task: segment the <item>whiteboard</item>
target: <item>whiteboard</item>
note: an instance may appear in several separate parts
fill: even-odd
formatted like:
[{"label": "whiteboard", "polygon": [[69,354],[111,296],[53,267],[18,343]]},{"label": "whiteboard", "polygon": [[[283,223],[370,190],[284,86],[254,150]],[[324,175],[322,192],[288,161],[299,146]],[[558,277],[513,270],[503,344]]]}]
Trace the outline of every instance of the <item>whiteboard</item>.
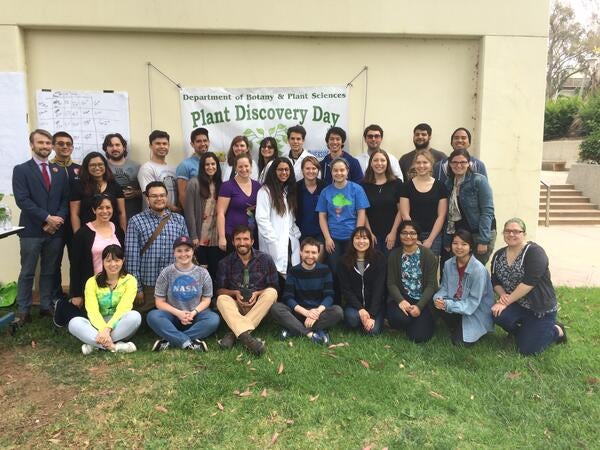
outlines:
[{"label": "whiteboard", "polygon": [[30,148],[28,138],[29,131],[27,121],[27,104],[24,72],[0,72],[0,161],[0,192],[6,194],[12,194],[12,173],[14,166],[31,158]]},{"label": "whiteboard", "polygon": [[58,131],[65,131],[73,136],[74,148],[72,159],[79,163],[90,151],[102,151],[102,144],[106,134],[118,132],[129,142],[130,135],[128,97],[127,92],[97,91],[49,90],[43,89],[36,92],[37,113],[37,127],[44,129],[53,134]]}]

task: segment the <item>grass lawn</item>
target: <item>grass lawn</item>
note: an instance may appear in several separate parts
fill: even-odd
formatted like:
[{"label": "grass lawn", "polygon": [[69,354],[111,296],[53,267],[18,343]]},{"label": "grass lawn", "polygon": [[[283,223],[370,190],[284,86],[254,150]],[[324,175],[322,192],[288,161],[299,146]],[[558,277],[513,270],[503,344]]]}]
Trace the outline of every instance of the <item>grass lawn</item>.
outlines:
[{"label": "grass lawn", "polygon": [[520,357],[501,329],[470,349],[452,347],[446,329],[440,325],[433,340],[423,346],[409,343],[402,334],[386,330],[381,337],[370,338],[338,328],[330,332],[334,343],[348,343],[328,350],[299,337],[287,342],[277,341],[277,329],[271,325],[261,327],[255,334],[267,340],[267,354],[256,359],[237,346],[231,351],[220,351],[213,336],[208,341],[210,352],[198,355],[174,349],[155,354],[148,350],[155,338],[147,329],[133,337],[139,352],[130,355],[95,352],[85,358],[80,352],[80,344],[63,330],[56,332],[50,321],[37,319],[14,336],[0,336],[0,447],[61,448],[303,448],[576,448],[599,448],[600,398],[600,289],[561,289],[557,292],[562,308],[558,316],[567,325],[569,344],[554,346],[538,357]]}]

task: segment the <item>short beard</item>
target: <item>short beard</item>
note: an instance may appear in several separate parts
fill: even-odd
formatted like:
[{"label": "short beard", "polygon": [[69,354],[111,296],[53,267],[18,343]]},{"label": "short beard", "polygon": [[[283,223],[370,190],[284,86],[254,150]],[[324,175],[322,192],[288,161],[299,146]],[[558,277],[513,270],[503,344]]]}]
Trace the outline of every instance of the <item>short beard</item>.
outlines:
[{"label": "short beard", "polygon": [[423,143],[419,144],[418,144],[414,142],[415,148],[418,150],[426,149],[429,145],[430,140],[429,142],[429,140]]},{"label": "short beard", "polygon": [[112,156],[111,155],[110,153],[106,153],[106,156],[108,160],[115,161],[120,161],[124,159],[126,155],[124,151],[120,156],[121,157],[116,158]]}]

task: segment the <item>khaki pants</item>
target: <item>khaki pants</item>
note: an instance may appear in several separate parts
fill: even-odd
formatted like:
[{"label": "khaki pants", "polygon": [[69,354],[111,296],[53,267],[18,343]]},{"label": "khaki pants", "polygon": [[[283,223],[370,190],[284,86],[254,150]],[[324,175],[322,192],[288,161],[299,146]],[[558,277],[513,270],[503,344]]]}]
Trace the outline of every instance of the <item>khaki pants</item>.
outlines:
[{"label": "khaki pants", "polygon": [[149,286],[143,285],[143,298],[142,302],[135,301],[134,305],[134,309],[142,313],[146,313],[151,310],[155,308],[155,303],[154,292],[155,286]]},{"label": "khaki pants", "polygon": [[225,321],[236,337],[246,331],[253,331],[267,314],[272,306],[277,300],[277,291],[273,288],[267,288],[258,298],[256,302],[250,310],[244,311],[240,310],[236,301],[231,297],[227,295],[220,295],[217,299],[217,308]]}]

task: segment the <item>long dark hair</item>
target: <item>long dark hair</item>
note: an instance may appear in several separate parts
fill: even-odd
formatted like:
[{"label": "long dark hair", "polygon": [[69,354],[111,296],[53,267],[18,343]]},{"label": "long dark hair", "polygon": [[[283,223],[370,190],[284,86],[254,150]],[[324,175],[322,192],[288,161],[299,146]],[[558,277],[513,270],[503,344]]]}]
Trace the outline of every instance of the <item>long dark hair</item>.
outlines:
[{"label": "long dark hair", "polygon": [[260,142],[259,149],[258,164],[258,168],[259,174],[263,170],[268,163],[263,156],[261,150],[268,142],[272,146],[274,153],[272,159],[273,160],[279,156],[278,146],[276,140],[272,137],[266,137]]},{"label": "long dark hair", "polygon": [[[121,246],[115,244],[111,244],[104,248],[102,252],[102,271],[96,275],[96,281],[98,286],[103,288],[108,287],[107,279],[108,277],[106,271],[104,267],[104,261],[109,255],[113,259],[117,259],[124,260],[124,252]],[[124,262],[119,273],[119,278],[126,276],[128,273],[125,267]]]},{"label": "long dark hair", "polygon": [[[271,204],[278,214],[282,216],[286,213],[286,209],[284,196],[287,196],[287,204],[289,209],[292,213],[296,213],[296,183],[294,169],[290,160],[285,157],[276,157],[266,174],[264,185],[270,194]],[[277,176],[277,167],[282,163],[286,164],[290,171],[288,179],[285,183],[281,183]]]},{"label": "long dark hair", "polygon": [[[202,154],[199,161],[198,178],[200,196],[205,199],[208,199],[210,194],[210,182],[214,183],[215,188],[214,197],[216,200],[222,181],[222,175],[220,163],[218,157],[212,152],[207,152]],[[205,163],[208,158],[212,158],[216,163],[217,171],[211,178],[206,174]]]},{"label": "long dark hair", "polygon": [[419,225],[416,221],[410,220],[404,220],[399,224],[398,231],[398,241],[400,241],[400,235],[403,230],[407,227],[412,227],[417,234],[417,238],[418,240],[421,233],[421,229]]},{"label": "long dark hair", "polygon": [[100,193],[98,186],[94,178],[90,175],[88,167],[90,162],[93,158],[100,158],[104,164],[105,168],[103,179],[107,183],[113,180],[113,174],[104,155],[98,152],[94,151],[86,155],[83,159],[79,175],[79,177],[83,193],[87,195]]},{"label": "long dark hair", "polygon": [[376,184],[375,175],[374,171],[371,166],[374,156],[378,154],[383,154],[387,162],[386,170],[385,171],[386,183],[393,181],[397,179],[392,170],[389,156],[386,151],[380,149],[373,152],[370,156],[367,168],[363,179],[363,183],[370,184]]},{"label": "long dark hair", "polygon": [[350,238],[349,243],[347,247],[346,253],[342,257],[342,262],[348,270],[352,270],[357,260],[357,252],[353,244],[353,239],[358,235],[368,238],[370,244],[368,249],[366,250],[364,258],[366,263],[371,262],[374,258],[377,251],[374,247],[373,237],[370,231],[367,227],[363,226],[358,226],[353,232]]},{"label": "long dark hair", "polygon": [[247,149],[246,153],[250,154],[251,148],[251,144],[247,137],[239,135],[233,138],[228,151],[226,159],[229,166],[235,167],[235,162],[236,156],[233,150],[234,145],[242,141],[246,143]]}]

